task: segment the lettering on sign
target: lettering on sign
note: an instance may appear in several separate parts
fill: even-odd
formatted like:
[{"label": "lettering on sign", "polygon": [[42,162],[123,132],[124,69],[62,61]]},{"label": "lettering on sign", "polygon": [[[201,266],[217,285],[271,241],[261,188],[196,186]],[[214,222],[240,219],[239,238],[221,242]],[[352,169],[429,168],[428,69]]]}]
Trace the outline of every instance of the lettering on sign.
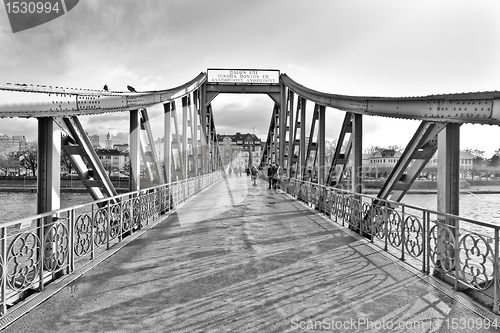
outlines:
[{"label": "lettering on sign", "polygon": [[155,96],[153,95],[143,95],[141,96],[127,96],[127,104],[129,107],[132,106],[143,106],[153,104],[159,102],[155,100]]},{"label": "lettering on sign", "polygon": [[215,69],[208,69],[208,82],[215,83],[232,83],[255,84],[279,84],[279,76],[280,74],[278,70],[237,70]]}]

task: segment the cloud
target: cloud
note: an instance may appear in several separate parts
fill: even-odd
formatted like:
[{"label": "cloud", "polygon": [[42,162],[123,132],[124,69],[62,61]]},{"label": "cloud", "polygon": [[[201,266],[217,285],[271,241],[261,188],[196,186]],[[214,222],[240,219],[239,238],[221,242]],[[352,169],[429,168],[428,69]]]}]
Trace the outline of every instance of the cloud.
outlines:
[{"label": "cloud", "polygon": [[307,67],[295,65],[295,64],[290,63],[286,65],[286,68],[297,70],[300,72],[304,73],[308,73],[309,71]]}]

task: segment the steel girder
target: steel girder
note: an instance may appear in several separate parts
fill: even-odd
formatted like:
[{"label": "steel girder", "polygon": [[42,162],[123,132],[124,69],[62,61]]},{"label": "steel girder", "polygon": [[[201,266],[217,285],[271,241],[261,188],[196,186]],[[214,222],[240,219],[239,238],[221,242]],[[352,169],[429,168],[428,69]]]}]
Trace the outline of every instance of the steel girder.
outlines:
[{"label": "steel girder", "polygon": [[[302,113],[305,117],[306,100],[298,95],[296,109],[295,122],[293,122],[293,109],[291,108],[290,124],[294,123],[293,128],[290,132],[289,147],[289,154],[288,161],[290,171],[289,173],[290,177],[296,177],[300,174],[301,176],[303,172],[299,171],[305,167],[302,161],[302,157],[304,156],[304,151],[300,149],[306,146],[304,141],[304,145],[301,145],[301,140],[297,138],[297,132],[299,128],[301,132],[301,135],[304,131],[305,122],[302,119]],[[298,150],[295,154],[297,141],[299,145]],[[292,174],[292,170],[294,170],[294,174]]]},{"label": "steel girder", "polygon": [[[307,164],[311,156],[312,151],[314,151],[314,155],[312,168],[314,169],[316,165],[317,153],[318,146],[317,142],[318,141],[314,142],[314,136],[316,124],[319,118],[319,112],[320,106],[319,104],[315,104],[311,122],[309,140],[305,153],[305,163],[304,167],[302,171],[302,179],[306,178],[307,168]],[[311,173],[311,177],[313,176]]]},{"label": "steel girder", "polygon": [[281,74],[280,81],[288,88],[292,90],[297,94],[313,102],[336,109],[359,114],[407,119],[416,119],[433,122],[472,123],[500,125],[500,92],[468,93],[397,98],[391,97],[372,97],[350,96],[319,92],[305,87],[294,81],[285,74]]},{"label": "steel girder", "polygon": [[[176,106],[175,101],[172,101],[171,108],[170,112],[174,121],[174,134],[172,134],[173,144],[176,146],[171,148],[177,150],[176,156],[177,154],[178,161],[175,159],[173,159],[173,164],[175,172],[176,180],[183,179],[183,175],[182,171],[184,167],[182,155],[182,145],[181,136],[179,130],[179,126],[178,122]],[[173,152],[171,156],[174,156]],[[179,174],[178,170],[181,170]]]},{"label": "steel girder", "polygon": [[[343,123],[340,131],[339,136],[331,164],[330,171],[327,177],[327,184],[330,185],[334,180],[333,186],[340,187],[349,159],[352,147],[353,138],[352,131],[352,127],[353,113],[347,112],[344,117]],[[335,180],[331,179],[333,174],[335,174]],[[349,134],[349,137],[346,142],[346,135]]]},{"label": "steel girder", "polygon": [[437,149],[437,135],[446,125],[446,123],[442,123],[423,121],[420,125],[393,169],[391,173],[378,193],[377,197],[383,199],[388,199],[399,202],[409,189],[422,170],[435,153]]},{"label": "steel girder", "polygon": [[273,162],[276,162],[275,157],[276,156],[275,147],[276,137],[275,139],[276,127],[276,122],[279,116],[279,105],[275,103],[274,106],[271,118],[268,134],[265,145],[263,150],[263,154],[261,160],[261,166],[269,164]]},{"label": "steel girder", "polygon": [[193,92],[191,101],[190,105],[189,112],[190,119],[189,124],[191,128],[192,146],[192,151],[194,172],[193,176],[198,176],[199,172],[199,159],[198,144],[199,146],[198,137],[198,132],[199,128],[198,124],[199,120],[198,104],[199,100],[198,95],[199,97],[199,90]]},{"label": "steel girder", "polygon": [[[50,117],[38,119],[38,142],[37,165],[37,213],[39,214],[55,210],[60,208],[60,174],[61,140],[61,130],[58,126],[56,120]],[[59,118],[58,122],[63,122]]]},{"label": "steel girder", "polygon": [[96,153],[77,116],[72,116],[67,118],[63,118],[59,124],[68,135],[63,137],[62,146],[69,157],[73,167],[77,172],[80,178],[89,191],[94,200],[98,200],[104,198],[105,196],[110,197],[117,195],[117,193],[103,166]]},{"label": "steel girder", "polygon": [[[154,140],[151,128],[148,114],[146,109],[141,109],[140,112],[141,130],[144,130],[146,132],[146,136],[141,136],[141,143],[140,147],[143,158],[144,164],[146,166],[147,174],[151,181],[161,185],[165,182],[161,168],[156,151],[156,148],[154,144]],[[146,147],[150,147],[150,150],[148,152]]]},{"label": "steel girder", "polygon": [[[46,103],[30,104],[0,105],[0,117],[48,117],[80,115],[87,115],[116,112],[130,111],[148,107],[176,99],[181,98],[199,88],[206,80],[206,73],[202,72],[192,80],[178,87],[170,89],[157,91],[147,91],[135,93],[123,92],[115,91],[109,92],[97,90],[69,88],[34,85],[16,84],[4,84],[0,83],[0,91],[16,91],[20,92],[53,94],[63,96],[67,99],[60,100],[56,100]],[[68,101],[67,97],[75,99]]]}]

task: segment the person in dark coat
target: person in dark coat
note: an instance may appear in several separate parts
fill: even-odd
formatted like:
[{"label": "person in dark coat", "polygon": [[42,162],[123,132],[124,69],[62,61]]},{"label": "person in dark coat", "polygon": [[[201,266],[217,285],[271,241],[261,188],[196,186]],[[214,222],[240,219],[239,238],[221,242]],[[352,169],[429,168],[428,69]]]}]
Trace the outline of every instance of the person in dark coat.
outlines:
[{"label": "person in dark coat", "polygon": [[269,167],[267,171],[268,181],[269,185],[268,189],[271,189],[273,185],[273,179],[275,174],[276,168],[276,166],[273,162]]}]

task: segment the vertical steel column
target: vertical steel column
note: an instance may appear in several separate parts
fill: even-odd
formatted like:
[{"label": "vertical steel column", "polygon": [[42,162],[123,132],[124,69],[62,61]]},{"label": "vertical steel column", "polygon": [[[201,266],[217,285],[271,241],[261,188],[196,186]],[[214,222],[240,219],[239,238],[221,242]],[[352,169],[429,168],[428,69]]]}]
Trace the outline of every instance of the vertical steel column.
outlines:
[{"label": "vertical steel column", "polygon": [[460,139],[460,124],[454,124],[450,123],[438,133],[438,156],[437,185],[438,189],[437,206],[437,210],[441,212],[458,215],[459,213],[459,175],[460,153],[459,143]]},{"label": "vertical steel column", "polygon": [[[179,166],[177,166],[177,163],[174,163],[175,167],[179,167],[181,171],[181,175],[180,177],[181,179],[183,174],[182,171],[184,166],[183,165],[182,153],[181,142],[181,137],[179,134],[179,128],[178,124],[177,111],[175,105],[175,101],[173,101],[172,106],[171,114],[172,114],[174,121],[175,140],[177,148],[177,157],[179,161]],[[178,174],[176,171],[176,175]]]},{"label": "vertical steel column", "polygon": [[54,121],[51,117],[38,118],[38,159],[37,182],[37,213],[39,214],[60,208],[60,165],[61,143],[61,131]]},{"label": "vertical steel column", "polygon": [[[289,132],[288,156],[287,161],[287,175],[285,176],[292,177],[292,171],[294,150],[295,132],[293,118],[294,95],[293,91],[289,90],[289,104],[287,108],[289,123],[290,124],[288,128]],[[300,96],[298,98],[297,105],[299,104]]]},{"label": "vertical steel column", "polygon": [[140,188],[140,119],[139,110],[130,110],[130,146],[129,153],[130,169],[130,173],[129,188],[130,192],[138,191]]},{"label": "vertical steel column", "polygon": [[320,104],[319,109],[319,121],[318,136],[317,140],[318,144],[318,150],[317,154],[318,158],[318,185],[325,185],[325,146],[326,148],[325,141],[326,137],[325,136],[325,126],[326,122],[325,115],[325,111],[326,107]]},{"label": "vertical steel column", "polygon": [[207,125],[206,121],[207,117],[207,107],[206,82],[200,87],[200,121],[201,129],[200,133],[201,147],[201,162],[202,174],[208,174],[207,149]]},{"label": "vertical steel column", "polygon": [[363,179],[362,170],[362,114],[353,114],[353,124],[352,135],[354,136],[353,145],[353,162],[351,179],[352,183],[352,192],[358,193],[362,193],[362,177]]},{"label": "vertical steel column", "polygon": [[287,107],[286,88],[284,84],[281,84],[281,104],[279,110],[279,138],[278,136],[279,144],[278,148],[279,150],[278,161],[278,165],[281,166],[282,172],[285,167],[284,159],[285,147],[286,143],[285,138],[287,122]]},{"label": "vertical steel column", "polygon": [[182,170],[183,179],[187,179],[189,175],[190,164],[188,158],[188,127],[187,129],[188,123],[188,111],[189,97],[185,95],[182,99],[182,127],[182,154],[181,154],[184,166]]},{"label": "vertical steel column", "polygon": [[171,106],[171,102],[168,102],[163,105],[164,107],[164,159],[165,179],[166,183],[171,183],[171,112],[170,114]]},{"label": "vertical steel column", "polygon": [[193,155],[194,175],[196,178],[199,174],[198,165],[199,154],[198,156],[198,132],[199,98],[198,99],[199,91],[195,91],[193,94],[193,99],[191,111],[190,111],[192,123],[191,122],[192,133]]},{"label": "vertical steel column", "polygon": [[212,112],[211,105],[207,105],[207,124],[208,128],[207,135],[208,155],[209,153],[208,160],[208,167],[209,173],[213,172],[214,168],[214,163],[213,165],[214,157],[213,142],[212,135],[213,137],[212,128]]},{"label": "vertical steel column", "polygon": [[[60,208],[60,165],[61,143],[61,131],[54,121],[51,117],[38,118],[38,147],[37,190],[37,213],[42,213],[51,211]],[[58,255],[59,249],[55,243],[55,239],[58,237],[57,232],[53,225],[58,220],[56,216],[50,216],[43,219],[39,219],[38,237],[42,240],[42,249],[39,251],[40,259],[43,264],[40,274],[40,281],[43,281],[43,268],[52,268],[57,262]],[[59,271],[54,275],[58,277],[62,275],[64,271]],[[43,283],[41,283],[39,288],[43,289]]]},{"label": "vertical steel column", "polygon": [[306,119],[306,105],[305,100],[304,98],[304,103],[300,110],[300,149],[299,153],[300,163],[300,175],[303,180],[305,174],[307,165],[306,148],[306,133],[305,129]]},{"label": "vertical steel column", "polygon": [[[142,125],[146,133],[147,143],[149,144],[151,156],[150,162],[145,159],[146,166],[148,162],[153,164],[154,170],[154,174],[155,172],[157,178],[155,180],[160,184],[164,183],[164,178],[158,158],[155,145],[149,118],[148,114],[147,109],[141,109],[140,112],[142,121]],[[147,156],[147,153],[144,148],[144,156]],[[143,147],[142,143],[140,147]]]},{"label": "vertical steel column", "polygon": [[[460,124],[455,124],[449,123],[438,134],[438,156],[437,179],[437,211],[457,215],[459,214],[459,175],[460,153],[459,145],[460,137]],[[449,252],[447,244],[452,241],[451,237],[455,239],[455,251],[459,251],[458,244],[456,240],[459,230],[459,221],[449,218],[438,217],[439,222],[451,226],[452,235],[446,232],[443,226],[438,225],[438,229],[437,252],[438,256],[436,264],[437,268],[442,268],[441,262],[454,262],[455,266],[459,264],[456,257],[452,258],[447,257],[455,255]],[[440,274],[436,272],[437,277],[444,279],[444,274]],[[457,285],[456,279],[454,284]]]},{"label": "vertical steel column", "polygon": [[271,149],[271,162],[274,163],[278,163],[277,158],[278,160],[278,139],[279,127],[278,123],[279,119],[279,112],[280,108],[278,104],[275,104],[273,109],[273,113],[272,118],[273,116],[272,127]]}]

